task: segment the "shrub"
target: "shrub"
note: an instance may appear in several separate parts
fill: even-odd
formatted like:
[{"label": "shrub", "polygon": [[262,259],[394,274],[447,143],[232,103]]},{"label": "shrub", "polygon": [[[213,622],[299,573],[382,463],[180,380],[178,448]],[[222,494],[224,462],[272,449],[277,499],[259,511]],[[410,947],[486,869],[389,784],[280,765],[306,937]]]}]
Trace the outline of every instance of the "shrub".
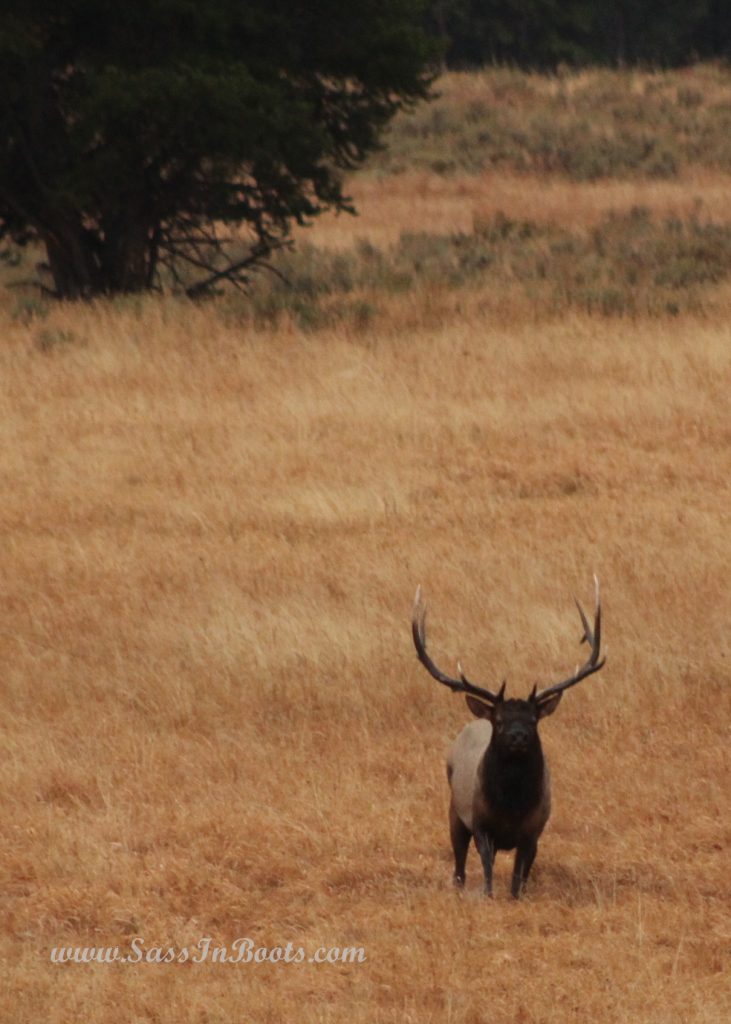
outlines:
[{"label": "shrub", "polygon": [[439,236],[425,232],[403,234],[399,241],[384,251],[362,241],[347,253],[332,253],[311,247],[281,257],[278,267],[283,277],[258,280],[243,315],[268,322],[287,314],[305,331],[346,322],[357,330],[367,330],[378,320],[378,296],[440,285],[449,288],[484,287],[496,292],[517,287],[536,311],[580,309],[602,316],[632,315],[645,313],[665,315],[711,307],[713,287],[731,274],[731,225],[703,224],[697,217],[657,219],[638,206],[625,213],[612,213],[593,229],[581,231],[511,219],[501,214],[476,222],[473,232]]},{"label": "shrub", "polygon": [[731,170],[731,69],[709,66],[694,69],[694,85],[689,87],[681,71],[645,73],[601,70],[563,73],[555,79],[500,68],[472,75],[449,74],[440,82],[441,94],[430,107],[400,114],[390,129],[387,149],[371,158],[371,166],[388,171],[409,167],[426,168],[441,174],[476,173],[491,168],[559,174],[578,181],[602,178],[671,178],[690,165]]}]

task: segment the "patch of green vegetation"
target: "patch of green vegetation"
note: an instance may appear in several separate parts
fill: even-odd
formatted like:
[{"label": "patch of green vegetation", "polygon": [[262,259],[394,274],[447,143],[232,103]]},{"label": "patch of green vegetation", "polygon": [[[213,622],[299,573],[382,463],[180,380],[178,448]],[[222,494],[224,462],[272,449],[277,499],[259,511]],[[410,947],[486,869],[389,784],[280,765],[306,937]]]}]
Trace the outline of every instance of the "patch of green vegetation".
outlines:
[{"label": "patch of green vegetation", "polygon": [[674,178],[683,167],[698,166],[731,172],[731,68],[711,65],[694,69],[693,84],[689,84],[684,71],[648,72],[601,70],[558,75],[554,78],[498,69],[464,75],[452,74],[443,79],[443,91],[433,102],[398,116],[388,133],[385,149],[371,159],[370,167],[389,174],[415,168],[446,175],[454,172],[477,173],[491,169],[558,174],[580,182],[608,178]]},{"label": "patch of green vegetation", "polygon": [[50,312],[50,306],[48,301],[35,294],[21,296],[13,305],[10,312],[12,319],[24,324],[30,324],[37,320],[43,320],[47,318]]},{"label": "patch of green vegetation", "polygon": [[50,352],[59,347],[76,343],[78,340],[77,335],[71,330],[56,328],[45,328],[40,330],[36,333],[35,340],[36,347],[41,351],[46,353]]},{"label": "patch of green vegetation", "polygon": [[269,324],[287,315],[305,331],[346,323],[363,330],[378,320],[378,298],[436,285],[457,288],[516,289],[536,311],[554,313],[575,309],[607,316],[651,314],[670,315],[713,308],[713,286],[731,276],[731,225],[704,223],[699,217],[658,219],[641,207],[610,215],[593,229],[575,230],[510,219],[500,214],[475,226],[474,232],[445,235],[406,233],[392,247],[382,250],[363,242],[349,251],[337,253],[308,246],[280,255],[276,265],[279,276],[259,277],[248,296],[236,300],[236,315],[259,324]]}]

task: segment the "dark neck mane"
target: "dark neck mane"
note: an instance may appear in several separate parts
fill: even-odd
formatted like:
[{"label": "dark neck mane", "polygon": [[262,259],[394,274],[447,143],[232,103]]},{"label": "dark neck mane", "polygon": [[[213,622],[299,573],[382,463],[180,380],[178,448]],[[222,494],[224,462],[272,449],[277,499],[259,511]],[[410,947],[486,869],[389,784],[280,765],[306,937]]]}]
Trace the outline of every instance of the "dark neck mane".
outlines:
[{"label": "dark neck mane", "polygon": [[524,814],[539,803],[543,792],[544,758],[538,736],[525,753],[514,755],[498,749],[494,741],[490,743],[482,765],[483,783],[488,801],[491,807],[504,813],[520,815]]}]

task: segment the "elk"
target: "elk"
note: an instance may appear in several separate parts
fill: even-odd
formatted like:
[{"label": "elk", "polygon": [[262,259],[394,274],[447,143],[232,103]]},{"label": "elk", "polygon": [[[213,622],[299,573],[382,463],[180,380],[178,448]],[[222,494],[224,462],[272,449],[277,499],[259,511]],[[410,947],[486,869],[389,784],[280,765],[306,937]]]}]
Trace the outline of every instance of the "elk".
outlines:
[{"label": "elk", "polygon": [[550,776],[538,733],[538,722],[555,711],[565,691],[602,668],[606,659],[600,656],[601,632],[601,609],[598,579],[595,575],[595,611],[592,629],[579,602],[575,600],[584,630],[579,643],[587,642],[590,649],[588,660],[568,678],[539,691],[535,684],[527,700],[505,698],[506,682],[495,692],[469,682],[458,663],[458,679],[448,676],[438,668],[426,651],[426,609],[421,600],[421,587],[417,588],[413,609],[412,634],[419,661],[436,680],[464,696],[469,709],[478,718],[464,727],[453,743],[447,759],[447,775],[450,788],[449,825],[454,858],[454,885],[464,887],[466,860],[470,841],[473,837],[484,871],[484,893],[491,897],[493,865],[497,850],[516,850],[511,886],[512,897],[519,899],[536,855],[538,840],[551,814]]}]

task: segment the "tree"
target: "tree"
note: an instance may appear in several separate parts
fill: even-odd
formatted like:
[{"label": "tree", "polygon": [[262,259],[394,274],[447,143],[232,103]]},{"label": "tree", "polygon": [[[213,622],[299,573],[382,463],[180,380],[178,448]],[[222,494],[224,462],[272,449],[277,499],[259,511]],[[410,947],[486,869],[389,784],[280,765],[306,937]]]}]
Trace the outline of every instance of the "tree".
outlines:
[{"label": "tree", "polygon": [[587,11],[588,0],[432,0],[427,27],[435,23],[438,14],[439,35],[446,41],[446,63],[451,67],[508,63],[522,67],[543,69],[556,66],[561,60],[581,61],[585,55],[581,42],[590,18]]},{"label": "tree", "polygon": [[[20,244],[34,240],[44,244],[56,294],[66,298],[152,288],[164,269],[178,279],[184,266],[200,272],[193,293],[223,278],[240,279],[252,263],[261,260],[286,238],[293,222],[306,223],[325,208],[349,209],[341,179],[343,171],[357,166],[377,144],[381,130],[398,109],[427,96],[436,48],[421,30],[421,0],[361,0],[353,6],[334,0],[29,0],[4,0],[0,17],[0,236]],[[251,247],[235,264],[226,259],[221,236],[222,226],[244,225]]]},{"label": "tree", "polygon": [[619,0],[430,0],[425,19],[426,29],[443,40],[447,66],[452,67],[505,63],[527,68],[550,69],[563,62],[576,65],[597,64],[675,66],[700,58],[731,58],[731,6],[727,0]]}]

